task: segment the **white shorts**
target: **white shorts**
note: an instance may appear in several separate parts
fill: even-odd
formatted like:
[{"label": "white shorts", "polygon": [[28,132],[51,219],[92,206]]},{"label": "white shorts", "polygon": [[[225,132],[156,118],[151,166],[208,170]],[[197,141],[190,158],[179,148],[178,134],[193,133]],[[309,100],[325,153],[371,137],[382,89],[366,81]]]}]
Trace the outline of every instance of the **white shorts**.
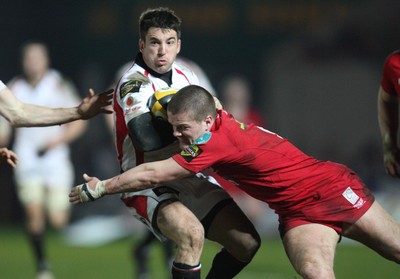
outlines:
[{"label": "white shorts", "polygon": [[140,191],[121,194],[121,198],[124,203],[132,215],[146,225],[149,229],[159,240],[164,241],[166,239],[157,228],[156,221],[156,213],[159,205],[163,202],[169,200],[178,200],[194,213],[194,214],[201,222],[216,205],[225,200],[232,199],[226,191],[220,187],[216,180],[210,176],[205,176],[198,173],[196,177],[185,178],[175,182],[171,182],[157,188]]},{"label": "white shorts", "polygon": [[38,181],[31,180],[29,184],[24,184],[24,187],[17,186],[17,193],[20,201],[23,205],[34,204],[40,204],[44,206],[49,212],[53,212],[69,210],[71,205],[70,205],[68,197],[70,188],[65,188],[60,187],[54,188],[50,188],[44,187],[43,183],[37,183]]},{"label": "white shorts", "polygon": [[29,167],[23,164],[15,169],[15,176],[17,187],[17,192],[20,202],[24,205],[32,203],[44,205],[48,210],[52,211],[65,210],[70,208],[70,205],[68,195],[73,184],[74,173],[71,162],[66,162],[68,163],[58,164],[54,163],[54,167],[45,169],[41,166],[37,165],[33,167]]}]

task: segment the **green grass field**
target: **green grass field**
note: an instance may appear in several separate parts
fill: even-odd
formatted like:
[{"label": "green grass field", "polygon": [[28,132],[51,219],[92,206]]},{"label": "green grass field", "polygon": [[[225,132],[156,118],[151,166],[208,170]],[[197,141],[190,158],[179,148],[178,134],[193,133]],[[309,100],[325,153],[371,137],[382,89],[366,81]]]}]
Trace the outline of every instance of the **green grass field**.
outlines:
[{"label": "green grass field", "polygon": [[[50,233],[47,242],[47,247],[49,258],[57,279],[107,279],[111,278],[122,279],[132,279],[134,270],[130,258],[130,248],[135,239],[132,237],[97,247],[74,247],[66,245],[55,233]],[[358,244],[341,243],[337,249],[336,264],[337,279],[400,279],[400,266],[385,260],[373,252]],[[3,227],[0,231],[0,279],[27,279],[34,278],[34,267],[27,241],[21,227]],[[280,239],[264,239],[261,248],[249,266],[236,278],[241,279],[270,278],[268,279],[300,278],[294,271],[286,257]],[[165,270],[161,252],[160,245],[153,245],[151,266],[153,279],[168,278],[168,274]],[[219,246],[207,241],[202,258],[203,272],[203,279],[209,268],[214,254],[219,250]]]}]

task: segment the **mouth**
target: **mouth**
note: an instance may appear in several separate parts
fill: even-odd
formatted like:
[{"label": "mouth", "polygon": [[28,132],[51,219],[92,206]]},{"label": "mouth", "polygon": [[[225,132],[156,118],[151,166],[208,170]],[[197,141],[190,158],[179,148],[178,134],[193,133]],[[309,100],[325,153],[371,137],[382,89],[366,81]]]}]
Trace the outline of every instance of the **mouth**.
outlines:
[{"label": "mouth", "polygon": [[159,66],[163,66],[167,64],[167,60],[163,59],[159,59],[158,58],[157,63]]}]

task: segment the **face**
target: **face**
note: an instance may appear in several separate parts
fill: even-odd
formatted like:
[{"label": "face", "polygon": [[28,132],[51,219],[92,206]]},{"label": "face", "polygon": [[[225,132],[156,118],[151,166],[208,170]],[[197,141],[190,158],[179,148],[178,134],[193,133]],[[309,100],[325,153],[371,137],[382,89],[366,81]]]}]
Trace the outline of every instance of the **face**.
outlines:
[{"label": "face", "polygon": [[22,62],[23,70],[28,79],[35,80],[42,78],[48,68],[49,60],[46,49],[42,45],[38,44],[32,44],[32,45],[27,46],[23,54]]},{"label": "face", "polygon": [[139,40],[139,48],[143,55],[143,58],[146,64],[153,70],[161,74],[165,73],[169,71],[177,55],[180,51],[181,43],[178,39],[176,31],[171,29],[165,29],[151,27],[148,31],[145,40]]},{"label": "face", "polygon": [[185,113],[175,114],[175,115],[168,112],[168,120],[173,128],[173,135],[178,139],[181,150],[189,146],[194,143],[194,141],[206,132],[210,130],[212,126],[213,122],[213,118],[210,116],[206,117],[203,121],[199,122],[193,120],[189,115]]}]

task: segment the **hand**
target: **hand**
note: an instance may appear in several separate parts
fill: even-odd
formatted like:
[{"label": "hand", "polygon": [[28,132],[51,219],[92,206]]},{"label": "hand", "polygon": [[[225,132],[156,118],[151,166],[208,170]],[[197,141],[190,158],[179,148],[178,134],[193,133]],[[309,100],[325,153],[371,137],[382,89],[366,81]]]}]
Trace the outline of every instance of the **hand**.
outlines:
[{"label": "hand", "polygon": [[76,186],[72,188],[69,195],[69,202],[75,204],[87,202],[94,201],[102,197],[106,194],[104,183],[104,182],[95,177],[91,177],[84,173],[83,177],[86,182],[84,184]]},{"label": "hand", "polygon": [[17,163],[18,159],[17,155],[12,151],[6,148],[0,148],[0,163],[5,161],[6,162],[12,167],[15,168]]},{"label": "hand", "polygon": [[383,154],[384,158],[384,162],[385,168],[387,174],[393,177],[400,177],[400,154],[399,150],[396,148],[389,150],[385,150]]},{"label": "hand", "polygon": [[111,100],[113,96],[113,89],[109,89],[108,91],[103,92],[96,96],[93,89],[89,89],[89,93],[88,97],[84,98],[78,108],[78,112],[81,116],[81,119],[88,119],[95,116],[100,113],[105,113],[109,114],[113,113],[111,106]]}]

